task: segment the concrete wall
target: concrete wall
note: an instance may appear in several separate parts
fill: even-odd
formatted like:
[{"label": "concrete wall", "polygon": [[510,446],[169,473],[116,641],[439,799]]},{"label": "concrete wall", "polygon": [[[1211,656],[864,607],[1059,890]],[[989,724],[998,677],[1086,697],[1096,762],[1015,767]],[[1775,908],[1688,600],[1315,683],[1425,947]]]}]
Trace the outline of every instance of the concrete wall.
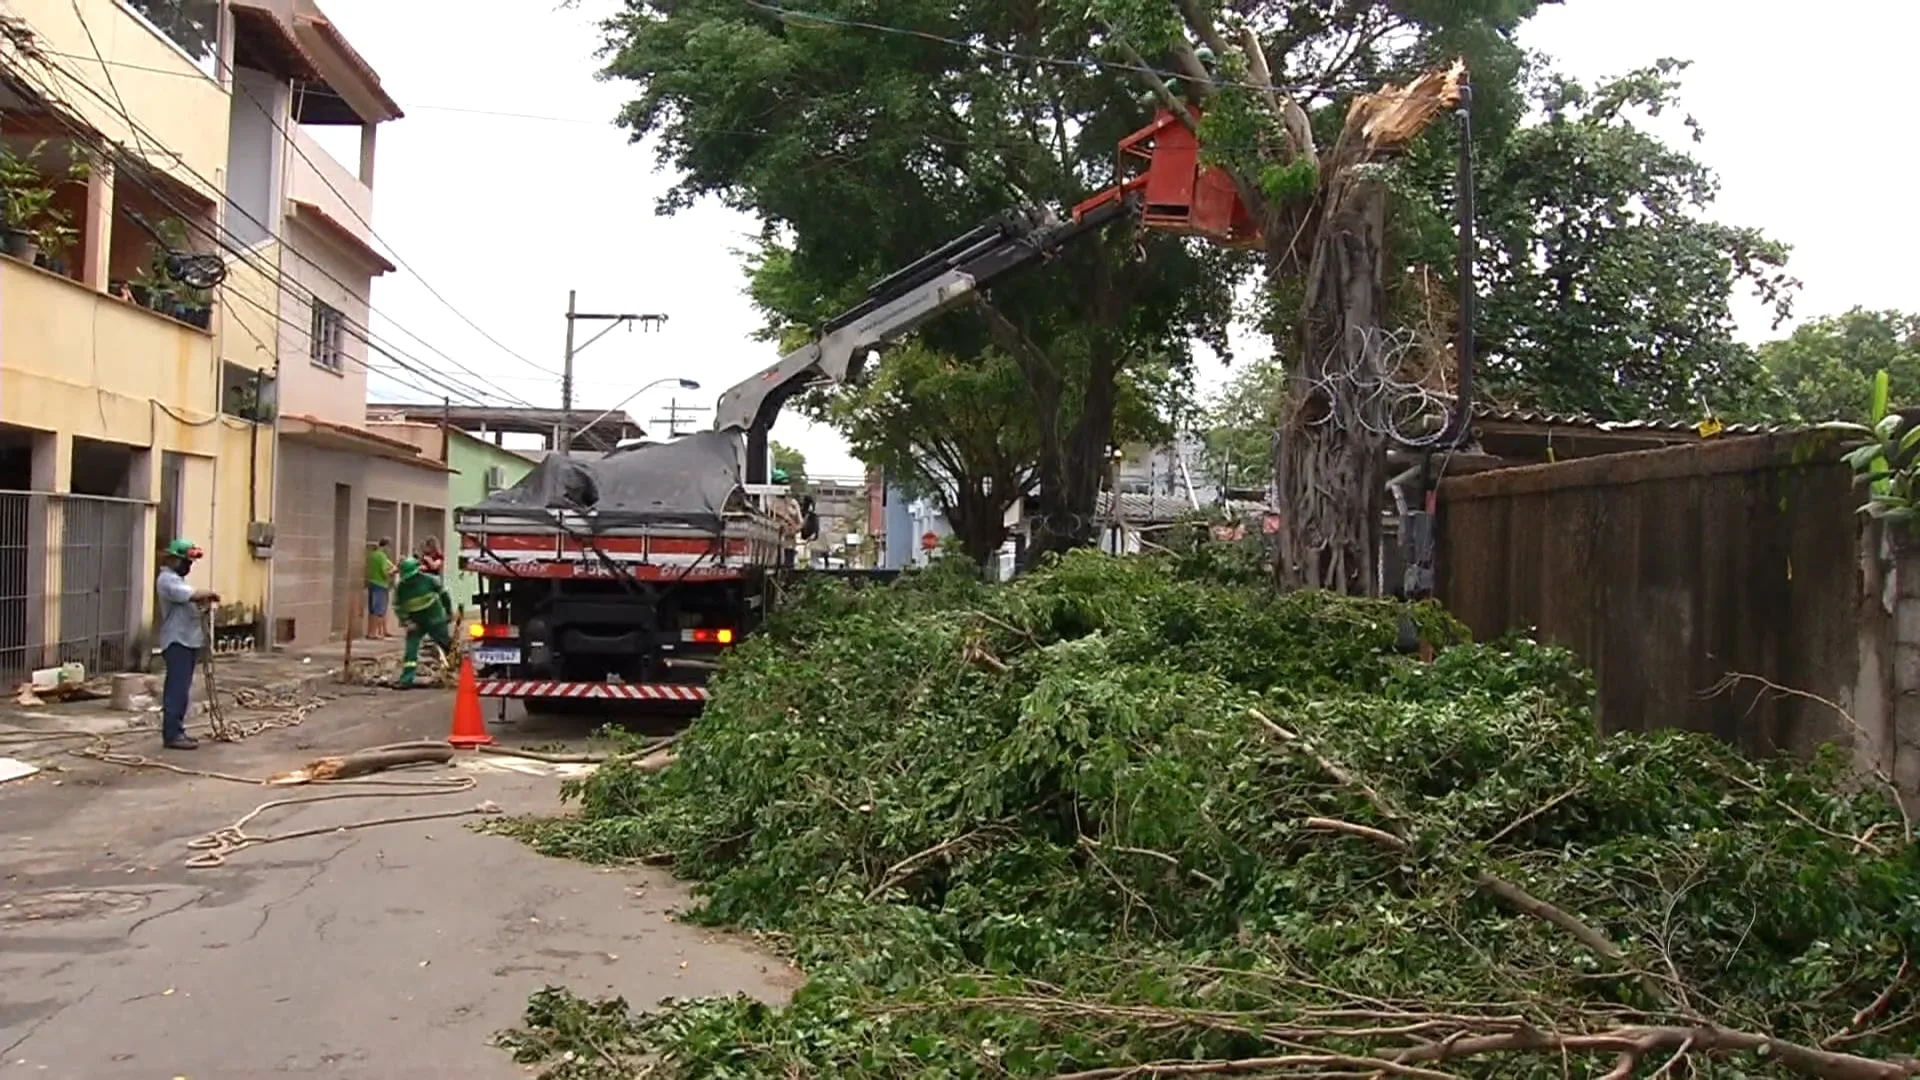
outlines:
[{"label": "concrete wall", "polygon": [[[1862,498],[1836,449],[1806,437],[1780,436],[1720,441],[1494,472],[1443,481],[1440,490],[1438,595],[1480,637],[1536,628],[1541,639],[1570,647],[1597,674],[1600,722],[1608,731],[1674,727],[1711,733],[1754,754],[1809,753],[1823,741],[1845,746],[1862,772],[1877,767],[1909,777],[1908,791],[1920,793],[1920,749],[1898,762],[1895,747],[1920,744],[1920,598],[1914,601],[1900,645],[1909,670],[1895,673],[1895,560],[1856,509]],[[1851,713],[1860,730],[1821,703],[1763,692],[1753,683],[1715,692],[1733,674],[1753,675],[1828,699]],[[1898,723],[1892,703],[1916,695]]]},{"label": "concrete wall", "polygon": [[501,486],[510,486],[526,475],[535,463],[528,458],[462,432],[451,432],[449,448],[451,463],[456,472],[449,475],[449,512],[443,545],[449,557],[445,582],[456,606],[473,610],[472,600],[478,591],[479,581],[477,574],[457,571],[458,537],[453,528],[453,511],[482,502],[491,492],[485,480],[490,469],[499,468]]},{"label": "concrete wall", "polygon": [[372,244],[370,223],[373,216],[373,190],[339,162],[306,131],[296,125],[289,128],[292,138],[288,162],[288,197],[318,206],[331,218],[366,243]]},{"label": "concrete wall", "polygon": [[[346,631],[350,615],[355,636],[364,634],[364,572],[369,530],[369,503],[390,505],[397,514],[404,507],[410,521],[417,508],[445,513],[447,472],[346,450],[320,448],[298,440],[285,440],[282,446],[282,470],[276,506],[277,537],[273,573],[275,633],[285,633],[286,620],[293,620],[291,642],[303,647],[339,639]],[[382,523],[399,546],[408,531]]]},{"label": "concrete wall", "polygon": [[279,129],[288,124],[290,89],[288,85],[265,73],[243,68],[235,70],[236,91],[230,97],[230,141],[227,158],[228,227],[238,242],[251,246],[268,240],[270,232],[277,235],[284,187],[282,140]]},{"label": "concrete wall", "polygon": [[325,237],[290,217],[285,230],[289,242],[281,260],[284,272],[299,288],[282,291],[279,352],[283,358],[280,383],[281,407],[284,414],[312,416],[335,423],[359,426],[365,422],[368,346],[362,338],[346,332],[342,339],[344,360],[337,372],[313,362],[310,332],[314,308],[308,294],[343,312],[362,335],[369,319],[368,299],[372,278],[368,269]]}]

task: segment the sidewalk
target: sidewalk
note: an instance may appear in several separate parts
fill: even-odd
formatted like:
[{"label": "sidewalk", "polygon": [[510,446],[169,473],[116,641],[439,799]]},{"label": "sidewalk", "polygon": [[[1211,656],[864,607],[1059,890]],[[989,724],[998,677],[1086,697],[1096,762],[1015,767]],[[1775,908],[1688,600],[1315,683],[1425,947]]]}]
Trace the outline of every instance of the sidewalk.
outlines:
[{"label": "sidewalk", "polygon": [[[140,712],[113,709],[109,696],[23,707],[9,694],[0,700],[0,755],[43,765],[78,744],[72,732],[108,735],[159,726],[160,675],[149,675],[150,700]],[[304,698],[326,693],[330,687],[339,687],[346,660],[344,644],[337,642],[318,647],[216,655],[213,660],[215,686],[223,709],[240,710],[236,697]],[[397,662],[403,646],[403,638],[397,636],[381,640],[355,640],[352,645],[352,667],[358,672]],[[187,720],[190,724],[207,712],[205,666],[196,672]],[[88,685],[104,693],[111,676],[91,678]]]}]

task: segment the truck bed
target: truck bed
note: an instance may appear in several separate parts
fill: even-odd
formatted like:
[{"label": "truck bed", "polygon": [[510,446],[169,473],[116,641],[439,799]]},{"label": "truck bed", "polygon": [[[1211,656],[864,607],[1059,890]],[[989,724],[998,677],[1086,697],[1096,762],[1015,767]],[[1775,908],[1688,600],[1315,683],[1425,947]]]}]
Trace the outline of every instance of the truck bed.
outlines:
[{"label": "truck bed", "polygon": [[550,454],[514,485],[491,494],[483,503],[455,510],[455,528],[461,535],[459,567],[487,576],[514,579],[574,579],[682,581],[735,579],[783,564],[791,528],[772,512],[776,507],[741,483],[739,435],[710,430],[669,442],[635,446],[592,460]]},{"label": "truck bed", "polygon": [[606,526],[583,514],[551,510],[547,521],[530,520],[524,512],[511,516],[490,516],[479,510],[458,510],[454,524],[461,537],[459,566],[485,576],[558,579],[632,577],[639,580],[710,580],[739,577],[751,570],[780,567],[787,549],[785,529],[774,516],[750,511],[725,514],[720,534],[690,526],[659,523]]}]

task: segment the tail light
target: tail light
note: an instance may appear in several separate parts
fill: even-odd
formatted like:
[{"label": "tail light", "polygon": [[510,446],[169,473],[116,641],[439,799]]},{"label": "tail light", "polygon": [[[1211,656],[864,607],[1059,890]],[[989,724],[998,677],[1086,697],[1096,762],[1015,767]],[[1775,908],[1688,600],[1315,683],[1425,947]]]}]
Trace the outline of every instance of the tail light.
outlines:
[{"label": "tail light", "polygon": [[518,626],[502,624],[485,624],[477,622],[470,624],[468,631],[470,637],[475,640],[490,639],[517,639],[520,635]]},{"label": "tail light", "polygon": [[694,628],[681,630],[681,641],[686,642],[704,644],[731,645],[735,639],[735,634],[732,628]]}]

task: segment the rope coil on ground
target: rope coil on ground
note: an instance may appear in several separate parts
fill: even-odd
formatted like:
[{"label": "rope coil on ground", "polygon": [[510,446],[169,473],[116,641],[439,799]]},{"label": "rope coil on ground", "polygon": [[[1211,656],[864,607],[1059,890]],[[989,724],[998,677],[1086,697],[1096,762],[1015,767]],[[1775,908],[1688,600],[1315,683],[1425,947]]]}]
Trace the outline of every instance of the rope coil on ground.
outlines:
[{"label": "rope coil on ground", "polygon": [[[385,825],[501,813],[501,807],[489,800],[465,809],[390,816],[336,825],[320,826],[276,834],[253,834],[246,832],[246,826],[263,814],[281,807],[342,799],[376,797],[385,798],[451,794],[472,789],[476,784],[474,777],[457,777],[435,789],[402,791],[343,791],[273,800],[260,804],[230,825],[187,841],[187,848],[200,853],[188,858],[184,865],[191,869],[207,869],[223,865],[228,857],[247,848],[299,838]],[[342,783],[357,783],[363,781],[338,781]]]}]

